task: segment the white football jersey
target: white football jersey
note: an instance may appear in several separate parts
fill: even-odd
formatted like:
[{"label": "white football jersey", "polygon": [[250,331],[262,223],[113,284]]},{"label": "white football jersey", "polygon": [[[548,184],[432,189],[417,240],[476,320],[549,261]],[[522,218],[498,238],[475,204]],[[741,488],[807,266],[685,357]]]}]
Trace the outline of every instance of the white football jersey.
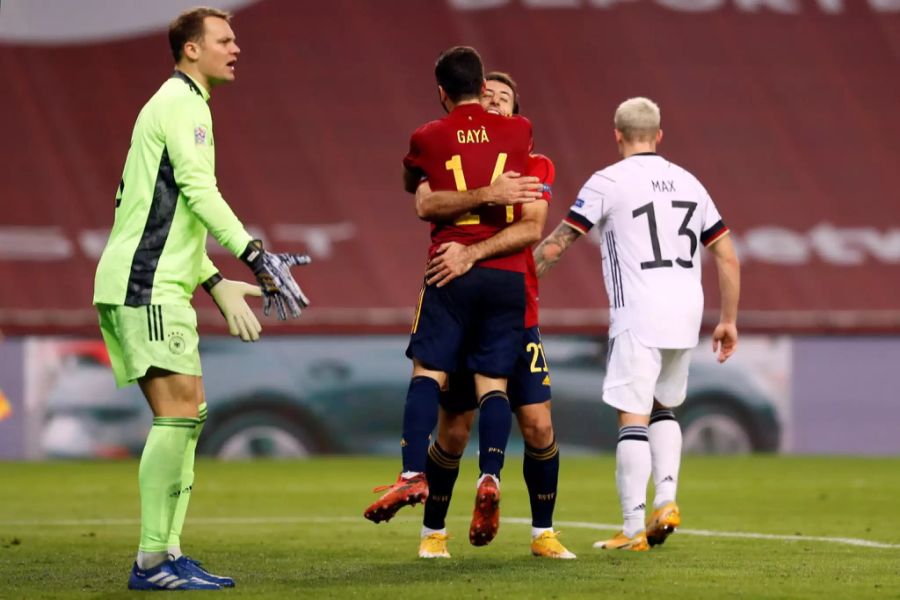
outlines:
[{"label": "white football jersey", "polygon": [[568,225],[585,235],[594,225],[602,225],[602,246],[603,274],[610,305],[610,339],[629,329],[647,348],[691,348],[697,345],[703,309],[699,246],[713,243],[728,232],[709,194],[692,174],[655,153],[641,153],[629,157],[593,174],[580,191],[565,220]]}]

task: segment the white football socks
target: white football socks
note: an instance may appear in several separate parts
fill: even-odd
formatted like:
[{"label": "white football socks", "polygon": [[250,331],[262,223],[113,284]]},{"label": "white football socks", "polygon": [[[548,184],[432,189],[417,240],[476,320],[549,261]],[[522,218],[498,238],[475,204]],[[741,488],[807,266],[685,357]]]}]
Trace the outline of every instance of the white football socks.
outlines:
[{"label": "white football socks", "polygon": [[654,508],[658,508],[667,503],[675,501],[679,474],[682,445],[682,433],[679,423],[672,418],[652,422],[649,428],[649,442],[652,459],[652,473],[655,489]]},{"label": "white football socks", "polygon": [[616,450],[616,481],[624,519],[623,532],[626,537],[633,537],[645,528],[645,507],[648,483],[651,473],[651,455],[646,426],[625,426],[619,429],[619,439]]},{"label": "white football socks", "polygon": [[446,528],[438,529],[432,529],[427,527],[423,525],[420,536],[421,538],[425,538],[433,534],[439,534],[446,535]]},{"label": "white football socks", "polygon": [[482,482],[485,478],[489,477],[493,479],[499,491],[500,488],[500,481],[498,477],[492,474],[484,474],[479,477],[476,483],[476,489],[480,486]]}]

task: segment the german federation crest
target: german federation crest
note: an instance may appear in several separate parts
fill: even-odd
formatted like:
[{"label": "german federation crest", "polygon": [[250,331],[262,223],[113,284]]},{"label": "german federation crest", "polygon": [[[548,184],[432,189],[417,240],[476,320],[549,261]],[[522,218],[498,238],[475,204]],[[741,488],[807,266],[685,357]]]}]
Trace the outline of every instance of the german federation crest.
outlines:
[{"label": "german federation crest", "polygon": [[185,350],[186,346],[184,339],[180,333],[176,332],[169,335],[168,346],[169,351],[173,354],[178,355],[182,354]]}]

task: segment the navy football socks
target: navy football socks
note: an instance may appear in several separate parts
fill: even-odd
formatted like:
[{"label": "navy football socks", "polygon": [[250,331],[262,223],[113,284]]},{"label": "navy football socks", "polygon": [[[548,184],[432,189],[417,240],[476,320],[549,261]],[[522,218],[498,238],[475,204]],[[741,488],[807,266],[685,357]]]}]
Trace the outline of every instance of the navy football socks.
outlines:
[{"label": "navy football socks", "polygon": [[512,415],[507,394],[501,391],[492,391],[487,393],[479,399],[479,465],[481,473],[495,475],[498,479],[504,463],[505,452],[511,429]]},{"label": "navy football socks", "polygon": [[555,439],[548,447],[541,449],[534,448],[526,444],[524,454],[523,473],[529,495],[532,517],[532,526],[538,528],[551,528],[557,494],[559,467],[559,451]]},{"label": "navy football socks", "polygon": [[461,455],[450,454],[441,448],[436,440],[428,449],[426,476],[429,487],[429,495],[425,504],[423,525],[429,529],[440,530],[445,528],[445,521],[454,486],[459,473]]},{"label": "navy football socks", "polygon": [[424,472],[426,468],[426,457],[431,434],[437,422],[440,393],[439,384],[432,377],[418,376],[411,379],[404,409],[401,447],[403,466],[403,472]]}]

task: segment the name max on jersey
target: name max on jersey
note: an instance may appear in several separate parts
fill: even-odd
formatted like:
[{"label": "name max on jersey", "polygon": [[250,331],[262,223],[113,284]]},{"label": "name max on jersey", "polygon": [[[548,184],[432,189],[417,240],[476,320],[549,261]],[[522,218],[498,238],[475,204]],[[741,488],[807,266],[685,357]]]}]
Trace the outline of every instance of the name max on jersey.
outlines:
[{"label": "name max on jersey", "polygon": [[490,141],[485,127],[483,126],[479,129],[457,130],[457,139],[460,144],[479,143],[489,143]]},{"label": "name max on jersey", "polygon": [[671,180],[667,181],[652,181],[652,188],[654,192],[675,192],[676,190],[674,185],[674,181]]}]

